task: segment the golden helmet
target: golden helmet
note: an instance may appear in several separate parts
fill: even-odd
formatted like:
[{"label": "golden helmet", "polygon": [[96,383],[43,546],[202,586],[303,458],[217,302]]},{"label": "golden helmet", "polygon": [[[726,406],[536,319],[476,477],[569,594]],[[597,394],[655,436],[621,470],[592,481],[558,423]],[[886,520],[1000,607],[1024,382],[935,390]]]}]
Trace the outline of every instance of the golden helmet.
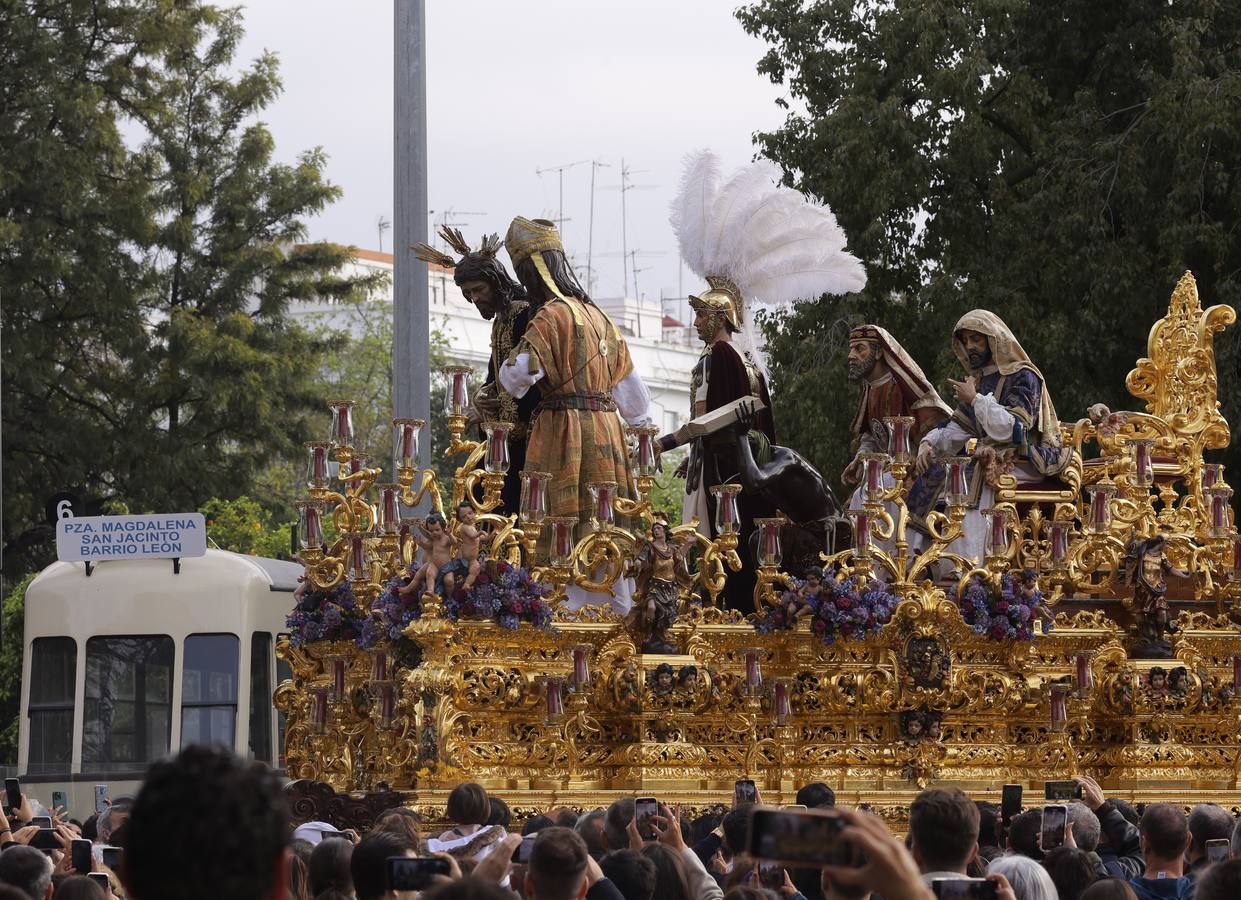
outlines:
[{"label": "golden helmet", "polygon": [[722,314],[731,327],[733,331],[740,331],[743,317],[743,303],[740,290],[734,281],[722,276],[707,275],[706,279],[711,289],[697,296],[690,295],[688,301],[691,307],[696,312]]}]

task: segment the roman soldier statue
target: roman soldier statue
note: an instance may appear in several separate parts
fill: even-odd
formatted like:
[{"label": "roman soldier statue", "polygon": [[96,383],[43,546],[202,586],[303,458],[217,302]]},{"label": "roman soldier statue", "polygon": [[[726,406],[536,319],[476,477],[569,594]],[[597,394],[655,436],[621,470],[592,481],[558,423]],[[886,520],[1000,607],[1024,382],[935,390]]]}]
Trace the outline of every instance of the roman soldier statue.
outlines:
[{"label": "roman soldier statue", "polygon": [[492,321],[489,355],[485,382],[475,395],[470,418],[475,422],[502,421],[514,424],[508,442],[510,465],[501,494],[501,512],[510,515],[518,512],[520,493],[520,473],[525,466],[529,425],[541,395],[536,385],[518,400],[496,382],[496,376],[500,366],[523,336],[534,309],[528,300],[526,291],[508,272],[496,255],[502,243],[497,235],[485,235],[478,250],[471,249],[459,230],[443,226],[438,235],[461,257],[456,259],[425,244],[416,244],[413,249],[418,258],[453,270],[454,280],[466,299],[475,305],[483,319]]}]

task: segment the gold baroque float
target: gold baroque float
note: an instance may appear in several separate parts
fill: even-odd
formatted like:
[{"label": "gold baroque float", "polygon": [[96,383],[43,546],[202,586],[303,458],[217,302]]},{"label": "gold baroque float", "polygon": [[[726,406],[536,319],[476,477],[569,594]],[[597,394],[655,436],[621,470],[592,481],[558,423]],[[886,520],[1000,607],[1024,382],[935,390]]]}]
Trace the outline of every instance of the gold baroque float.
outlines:
[{"label": "gold baroque float", "polygon": [[[875,639],[824,644],[803,620],[794,629],[758,633],[751,622],[712,605],[737,557],[735,534],[709,542],[687,525],[675,530],[696,548],[693,580],[712,602],[700,606],[683,587],[681,616],[668,634],[678,653],[644,654],[617,614],[594,607],[571,614],[563,605],[567,585],[603,587],[621,577],[651,522],[651,460],[640,455],[653,433],[638,434],[637,500],[612,511],[637,523],[627,529],[607,514],[576,542],[540,551],[540,516],[495,516],[502,474],[488,466],[490,441],[463,440],[465,414],[450,408],[451,452],[465,455],[449,496],[470,501],[494,536],[493,553],[554,586],[552,630],[447,619],[436,595],[424,595],[421,617],[405,628],[406,656],[398,665],[387,642],[365,652],[350,640],[279,647],[294,671],[275,696],[287,717],[286,752],[290,777],[320,779],[340,790],[400,789],[412,805],[437,818],[450,788],[467,778],[500,792],[519,813],[561,804],[591,808],[624,793],[650,793],[702,810],[730,794],[735,778],[754,777],[768,802],[790,802],[798,785],[825,780],[847,802],[870,802],[899,828],[902,806],[925,784],[957,784],[984,798],[1011,781],[1028,785],[1089,771],[1114,794],[1147,800],[1209,798],[1233,807],[1241,802],[1241,636],[1235,609],[1241,590],[1241,551],[1221,466],[1206,464],[1203,451],[1227,447],[1230,429],[1218,410],[1213,337],[1236,318],[1229,306],[1201,309],[1193,276],[1186,272],[1126,384],[1143,411],[1099,410],[1062,430],[1077,453],[1060,485],[1029,492],[1001,483],[988,556],[977,563],[952,554],[964,508],[951,505],[930,520],[932,541],[911,551],[902,483],[910,459],[900,448],[879,461],[899,487],[876,492],[854,522],[855,547],[824,556],[842,575],[883,573],[900,602]],[[343,402],[332,405],[343,489],[331,490],[323,466],[330,444],[311,444],[311,497],[302,509],[329,516],[341,535],[326,549],[306,553],[312,584],[325,589],[346,580],[366,604],[411,560],[411,547],[394,515],[394,497],[411,504],[425,495],[442,508],[433,473],[415,470],[417,422],[395,420],[398,444],[414,428],[393,485],[381,486],[377,504],[365,499],[380,471],[353,464]],[[1055,609],[1054,627],[1029,641],[993,640],[967,626],[951,593],[975,577],[989,582],[1029,567]],[[1132,588],[1121,580],[1133,541],[1164,534],[1168,565],[1186,574],[1169,594],[1176,625],[1167,659],[1134,659]],[[761,560],[756,598],[762,610],[792,580],[773,559]]]}]

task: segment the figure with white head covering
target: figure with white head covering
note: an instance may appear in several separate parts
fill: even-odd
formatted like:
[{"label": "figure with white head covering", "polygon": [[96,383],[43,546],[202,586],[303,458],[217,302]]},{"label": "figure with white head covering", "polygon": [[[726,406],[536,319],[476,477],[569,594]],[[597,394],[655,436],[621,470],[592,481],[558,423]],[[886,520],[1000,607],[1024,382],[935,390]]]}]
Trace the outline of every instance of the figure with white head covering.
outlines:
[{"label": "figure with white head covering", "polygon": [[1021,485],[1059,476],[1072,459],[1072,448],[1063,446],[1059,422],[1043,377],[1005,323],[997,315],[985,310],[974,310],[961,317],[953,331],[952,348],[968,374],[962,381],[950,380],[958,403],[951,420],[922,439],[918,455],[918,472],[926,471],[934,458],[959,454],[971,438],[978,440],[969,474],[969,498],[963,536],[953,550],[981,562],[985,525],[978,510],[992,505],[999,476],[1011,473]]}]

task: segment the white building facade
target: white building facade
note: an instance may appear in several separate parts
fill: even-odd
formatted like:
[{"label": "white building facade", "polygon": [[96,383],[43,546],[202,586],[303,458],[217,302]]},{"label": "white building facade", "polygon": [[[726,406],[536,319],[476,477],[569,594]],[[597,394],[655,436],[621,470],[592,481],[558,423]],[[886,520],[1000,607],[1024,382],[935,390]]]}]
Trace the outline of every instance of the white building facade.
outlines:
[{"label": "white building facade", "polygon": [[[701,349],[692,328],[663,315],[660,308],[632,298],[610,300],[595,298],[595,302],[610,315],[626,339],[634,365],[651,392],[651,419],[665,432],[674,430],[689,418],[691,374]],[[477,386],[485,375],[490,353],[491,322],[484,320],[456,286],[451,270],[428,263],[430,328],[444,335],[448,356],[453,363],[472,365],[477,372],[472,385]],[[314,301],[295,303],[290,309],[290,316],[308,323],[357,334],[360,326],[357,313],[351,306]],[[372,296],[371,301],[391,305],[393,300],[391,281],[394,259],[391,254],[354,248],[354,260],[344,271],[348,275],[383,271],[389,274],[388,288]]]}]

